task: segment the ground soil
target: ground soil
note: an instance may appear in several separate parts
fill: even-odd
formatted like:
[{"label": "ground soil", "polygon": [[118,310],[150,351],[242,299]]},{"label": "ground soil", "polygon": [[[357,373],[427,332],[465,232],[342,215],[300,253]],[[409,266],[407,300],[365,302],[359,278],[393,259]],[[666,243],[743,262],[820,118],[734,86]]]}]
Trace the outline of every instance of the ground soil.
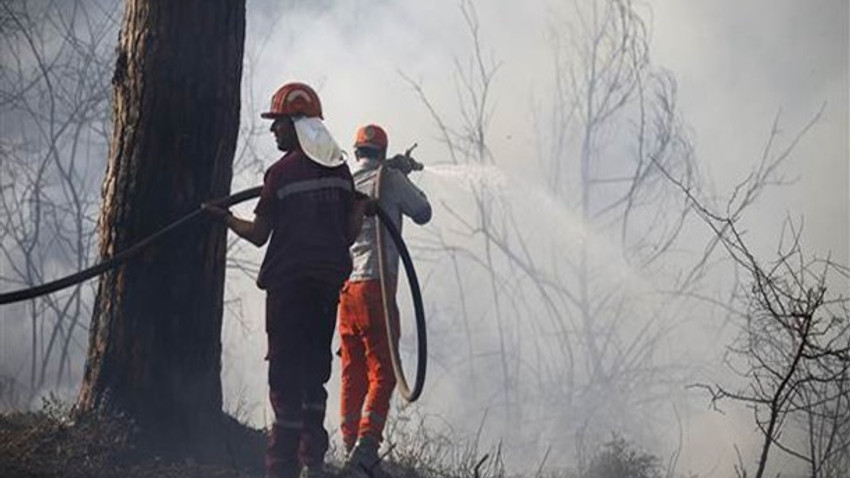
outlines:
[{"label": "ground soil", "polygon": [[[106,418],[102,417],[70,419],[68,413],[48,411],[0,414],[0,478],[113,478],[264,478],[263,455],[265,448],[265,437],[262,431],[249,428],[228,417],[225,451],[213,461],[166,455],[154,445],[139,439],[132,423],[119,417]],[[385,463],[382,472],[373,473],[373,478],[423,478],[419,474],[391,463]],[[353,478],[339,470],[339,464],[330,463],[328,469],[332,478]]]},{"label": "ground soil", "polygon": [[[262,432],[242,427],[241,450],[235,450],[243,456],[215,464],[200,463],[193,459],[163,456],[148,446],[140,446],[135,439],[132,424],[119,418],[78,419],[74,420],[42,412],[0,414],[0,476],[6,478],[63,477],[78,478],[87,477],[98,478],[115,477],[138,478],[204,477],[221,478],[262,478]],[[252,463],[246,457],[254,458]],[[249,445],[253,450],[246,449]]]}]

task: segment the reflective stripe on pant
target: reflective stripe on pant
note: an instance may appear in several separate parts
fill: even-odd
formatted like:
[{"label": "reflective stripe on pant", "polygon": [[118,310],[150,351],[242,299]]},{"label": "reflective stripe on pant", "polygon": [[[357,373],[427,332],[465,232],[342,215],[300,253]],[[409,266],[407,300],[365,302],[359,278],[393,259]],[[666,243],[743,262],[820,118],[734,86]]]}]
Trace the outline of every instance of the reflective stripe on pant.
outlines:
[{"label": "reflective stripe on pant", "polygon": [[[346,282],[342,291],[339,308],[339,328],[342,355],[341,430],[344,443],[347,449],[351,448],[359,436],[370,436],[381,442],[392,393],[396,383],[391,361],[382,301],[380,284],[378,280]],[[391,313],[398,332],[398,311],[394,299],[395,291],[391,290]],[[398,344],[398,335],[394,339]]]},{"label": "reflective stripe on pant", "polygon": [[324,385],[330,377],[332,360],[331,343],[335,322],[339,289],[314,279],[295,280],[281,288],[268,291],[266,305],[266,328],[268,336],[269,383],[271,404],[275,415],[275,422],[270,431],[266,456],[267,476],[277,478],[289,478],[297,476],[300,465],[322,464],[328,445],[328,435],[324,427],[325,407],[327,395]]}]

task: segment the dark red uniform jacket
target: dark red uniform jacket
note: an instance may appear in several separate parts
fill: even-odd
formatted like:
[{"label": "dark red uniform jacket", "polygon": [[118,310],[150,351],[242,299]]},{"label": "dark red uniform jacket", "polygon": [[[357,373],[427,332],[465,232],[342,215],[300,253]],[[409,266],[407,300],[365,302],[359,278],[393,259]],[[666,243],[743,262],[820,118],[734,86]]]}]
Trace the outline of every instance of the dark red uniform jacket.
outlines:
[{"label": "dark red uniform jacket", "polygon": [[257,281],[259,288],[274,289],[289,280],[301,277],[311,277],[328,283],[341,285],[351,272],[352,266],[347,238],[349,214],[353,206],[354,188],[352,177],[347,164],[333,168],[324,167],[310,160],[300,151],[290,151],[266,171],[263,189],[255,213],[264,218],[272,225],[272,236]]}]

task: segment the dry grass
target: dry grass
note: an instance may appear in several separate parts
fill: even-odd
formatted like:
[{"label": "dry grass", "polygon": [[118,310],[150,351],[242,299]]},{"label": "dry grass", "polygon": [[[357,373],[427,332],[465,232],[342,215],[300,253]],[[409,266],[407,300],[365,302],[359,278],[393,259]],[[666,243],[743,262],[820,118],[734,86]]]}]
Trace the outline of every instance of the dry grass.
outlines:
[{"label": "dry grass", "polygon": [[[227,456],[219,458],[215,464],[167,455],[138,439],[138,433],[132,423],[120,417],[70,419],[67,408],[54,401],[47,401],[41,412],[0,414],[0,476],[7,478],[60,477],[81,478],[85,477],[98,478],[116,477],[131,478],[263,478],[262,457],[265,441],[262,431],[248,428],[227,416],[224,439],[231,444],[225,447]],[[414,410],[395,413],[388,428],[381,471],[375,470],[371,478],[509,478],[504,465],[500,443],[482,450],[479,433],[471,438],[459,436],[449,426],[433,423]],[[595,453],[589,467],[582,473],[538,469],[530,478],[573,478],[577,476],[601,478],[656,478],[662,475],[656,457],[636,452],[625,440],[616,439]],[[347,478],[339,470],[340,450],[330,450],[332,475],[341,478]]]},{"label": "dry grass", "polygon": [[[119,417],[82,418],[71,420],[67,412],[48,405],[41,412],[15,413],[0,415],[0,476],[5,478],[60,477],[81,478],[85,477],[98,478],[116,477],[141,478],[213,477],[218,478],[262,478],[261,460],[252,468],[218,464],[202,464],[190,459],[165,458],[138,444],[132,423]],[[250,450],[238,451],[250,456]],[[246,429],[243,433],[253,433]]]}]

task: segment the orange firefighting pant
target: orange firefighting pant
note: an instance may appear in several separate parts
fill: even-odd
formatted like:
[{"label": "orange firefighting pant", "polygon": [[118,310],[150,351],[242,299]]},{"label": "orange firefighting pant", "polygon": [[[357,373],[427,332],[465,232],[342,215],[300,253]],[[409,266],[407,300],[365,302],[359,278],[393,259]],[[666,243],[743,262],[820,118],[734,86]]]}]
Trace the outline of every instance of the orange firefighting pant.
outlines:
[{"label": "orange firefighting pant", "polygon": [[[388,413],[390,400],[396,381],[392,366],[379,280],[346,282],[342,289],[339,308],[339,331],[341,342],[342,371],[341,410],[341,429],[343,441],[347,451],[352,448],[358,437],[369,436],[380,442]],[[390,309],[395,330],[399,332],[397,307],[395,301],[395,287],[390,287]],[[398,345],[398,333],[393,339]]]}]

